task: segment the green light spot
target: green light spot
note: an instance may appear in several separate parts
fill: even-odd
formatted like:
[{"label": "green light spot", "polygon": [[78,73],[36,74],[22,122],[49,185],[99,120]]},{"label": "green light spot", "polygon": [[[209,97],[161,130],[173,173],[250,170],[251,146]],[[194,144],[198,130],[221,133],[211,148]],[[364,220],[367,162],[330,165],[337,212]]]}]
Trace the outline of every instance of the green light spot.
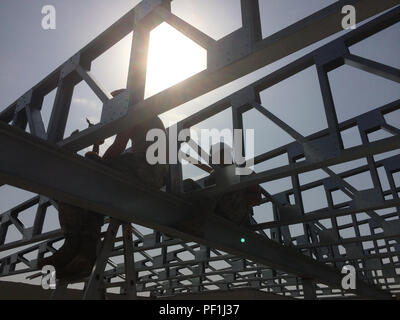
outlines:
[{"label": "green light spot", "polygon": [[246,239],[245,241],[245,238],[241,238],[241,243],[245,243]]}]

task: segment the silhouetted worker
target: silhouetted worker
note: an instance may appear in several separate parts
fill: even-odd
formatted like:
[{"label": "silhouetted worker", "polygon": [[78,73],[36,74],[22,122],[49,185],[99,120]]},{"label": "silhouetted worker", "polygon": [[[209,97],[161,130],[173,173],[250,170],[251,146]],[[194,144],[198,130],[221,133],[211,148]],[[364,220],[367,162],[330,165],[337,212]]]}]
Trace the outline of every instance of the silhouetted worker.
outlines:
[{"label": "silhouetted worker", "polygon": [[[105,153],[103,157],[104,161],[108,162],[113,166],[117,167],[124,170],[124,164],[126,164],[126,169],[140,181],[144,183],[146,186],[158,189],[165,185],[165,180],[168,170],[167,164],[160,164],[150,165],[146,158],[146,152],[148,147],[155,142],[151,141],[146,141],[146,134],[152,129],[160,129],[166,134],[165,126],[158,116],[156,116],[139,124],[117,135],[114,142]],[[132,151],[124,153],[129,140],[132,140]],[[118,95],[124,92],[125,88],[111,93],[114,95]],[[129,170],[130,167],[134,170]],[[113,160],[118,159],[117,162]]]},{"label": "silhouetted worker", "polygon": [[[252,213],[253,206],[259,206],[262,202],[262,195],[260,187],[257,185],[242,190],[229,192],[219,196],[215,209],[215,214],[219,215],[232,222],[238,225],[249,227],[250,225],[250,216]],[[217,184],[224,184],[236,174],[233,165],[232,151],[230,147],[223,143],[219,143],[212,146],[210,152],[211,157],[210,161],[214,165],[215,169],[212,170],[209,177],[205,179],[204,183],[205,187]],[[201,188],[200,186],[191,179],[186,179],[183,187],[185,191],[193,191]]]},{"label": "silhouetted worker", "polygon": [[[60,226],[63,232],[65,241],[62,247],[55,253],[51,256],[38,261],[38,267],[41,268],[46,265],[51,265],[55,267],[57,279],[64,281],[70,280],[71,281],[83,278],[89,276],[93,268],[97,254],[97,246],[99,242],[101,233],[101,227],[104,222],[104,216],[92,211],[87,210],[62,202],[58,202],[58,213]],[[92,149],[99,151],[99,145],[95,144]],[[93,151],[86,154],[93,154],[97,151]]]},{"label": "silhouetted worker", "polygon": [[[53,265],[56,269],[56,278],[62,281],[69,281],[81,279],[90,275],[96,260],[97,254],[97,249],[101,236],[101,227],[104,222],[104,216],[95,212],[86,210],[75,206],[60,202],[58,208],[60,225],[64,233],[65,241],[63,246],[52,256],[39,261],[38,265],[39,269],[45,265]],[[113,166],[117,163],[117,167],[121,167],[118,163],[123,157],[122,168],[137,179],[140,183],[150,187],[159,189],[164,185],[168,170],[166,165],[157,164],[151,166],[146,159],[146,152],[147,148],[151,143],[146,141],[146,134],[151,129],[157,128],[165,131],[165,128],[161,120],[157,116],[117,135],[113,144],[111,145],[102,158],[99,155],[99,144],[93,145],[93,151],[86,153],[87,158]],[[129,140],[132,140],[132,150],[124,153]],[[112,92],[114,97],[124,92],[124,89]],[[89,126],[92,125],[87,119]],[[125,168],[124,163],[128,165]]]}]

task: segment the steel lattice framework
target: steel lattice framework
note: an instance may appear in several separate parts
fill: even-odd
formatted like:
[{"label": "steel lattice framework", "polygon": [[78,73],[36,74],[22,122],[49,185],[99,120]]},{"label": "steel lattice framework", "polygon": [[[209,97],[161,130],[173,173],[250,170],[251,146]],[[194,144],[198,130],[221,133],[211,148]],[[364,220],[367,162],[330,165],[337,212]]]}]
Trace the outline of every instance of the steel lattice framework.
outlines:
[{"label": "steel lattice framework", "polygon": [[[11,105],[0,113],[0,182],[34,192],[37,196],[0,215],[0,252],[13,249],[15,253],[0,259],[0,277],[35,271],[38,258],[55,251],[56,246],[63,238],[61,230],[42,232],[48,207],[57,207],[56,199],[105,214],[108,225],[92,276],[85,280],[85,298],[100,298],[104,289],[119,287],[128,298],[135,298],[137,292],[149,292],[153,296],[175,295],[212,290],[231,290],[248,287],[292,297],[319,298],[336,296],[388,299],[399,293],[400,187],[395,185],[394,174],[400,171],[400,154],[377,161],[373,155],[400,149],[399,129],[388,124],[383,116],[400,109],[400,99],[341,123],[337,118],[328,76],[329,72],[345,64],[400,83],[400,70],[350,53],[349,47],[399,22],[400,9],[398,0],[359,0],[339,1],[269,37],[262,39],[258,0],[241,0],[243,27],[216,41],[171,13],[170,0],[144,0],[127,14]],[[300,50],[341,30],[341,11],[345,1],[356,8],[359,22],[386,11],[367,23],[287,65],[178,123],[178,129],[188,128],[226,109],[231,109],[234,129],[243,129],[243,114],[253,108],[290,135],[296,141],[255,157],[256,166],[283,154],[290,164],[260,172],[223,186],[212,186],[187,194],[182,192],[182,168],[180,164],[170,166],[170,177],[166,192],[147,190],[136,185],[120,172],[79,156],[75,153],[152,116],[160,114]],[[164,20],[208,51],[208,66],[206,70],[148,99],[144,99],[149,32]],[[302,135],[262,106],[258,93],[310,67],[316,67],[328,128],[309,136]],[[258,223],[254,218],[251,230],[240,227],[210,213],[201,200],[223,193],[279,179],[291,178],[293,188],[273,195],[263,189],[263,202],[272,204],[274,221]],[[90,71],[92,62],[133,30],[133,38],[127,92],[114,98],[95,79]],[[84,80],[103,103],[101,122],[68,138],[63,139],[74,87]],[[324,187],[328,207],[305,214],[302,193],[317,187]],[[358,280],[356,290],[341,290],[341,267],[349,263],[356,267]],[[359,191],[344,179],[365,172],[371,173],[374,189]],[[48,129],[43,124],[41,112],[44,97],[55,88],[57,92]],[[361,135],[362,145],[344,149],[341,132],[355,127]],[[329,177],[306,184],[300,184],[299,174],[317,169],[323,170]],[[368,164],[336,174],[329,166],[365,158]],[[22,211],[37,206],[33,226],[27,227],[17,218]],[[371,142],[367,135],[381,129],[391,132],[391,137]],[[11,225],[23,236],[21,240],[5,243]],[[337,189],[343,191],[351,200],[335,204],[332,195]],[[385,171],[391,189],[383,190],[378,173],[381,167]],[[305,234],[293,237],[288,226],[303,224]],[[152,234],[142,235],[132,223],[142,225],[155,230]],[[354,227],[355,237],[341,238],[339,231]],[[343,225],[338,224],[338,217],[349,217],[351,222]],[[360,226],[368,226],[369,235],[360,235]],[[327,228],[320,222],[329,218],[333,227]],[[123,263],[113,263],[114,257],[123,257]],[[390,213],[378,214],[380,209],[391,209]],[[140,253],[142,259],[135,262],[134,253]],[[237,240],[244,236],[246,240],[245,246]],[[373,242],[369,249],[362,245],[367,242]],[[367,218],[360,219],[358,213],[366,214]],[[122,235],[116,233],[121,225]],[[30,133],[24,132],[28,124]],[[60,287],[55,293],[62,294]]]}]

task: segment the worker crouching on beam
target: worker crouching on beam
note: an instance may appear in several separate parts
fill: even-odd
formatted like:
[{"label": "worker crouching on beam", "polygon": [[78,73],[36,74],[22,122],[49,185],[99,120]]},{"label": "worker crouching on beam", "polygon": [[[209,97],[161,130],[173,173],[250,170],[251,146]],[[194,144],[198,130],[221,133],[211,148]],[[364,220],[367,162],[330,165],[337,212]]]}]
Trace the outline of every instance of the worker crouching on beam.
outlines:
[{"label": "worker crouching on beam", "polygon": [[[95,212],[83,209],[60,201],[58,205],[59,222],[64,235],[65,240],[63,246],[55,253],[51,256],[38,261],[38,267],[41,268],[46,265],[52,265],[56,270],[56,278],[61,282],[70,282],[83,279],[91,275],[96,260],[98,247],[101,237],[101,228],[104,222],[104,216]],[[134,177],[143,184],[149,187],[159,189],[165,185],[166,178],[168,171],[166,164],[162,164],[150,165],[146,160],[146,151],[151,142],[146,142],[146,135],[149,130],[157,128],[165,131],[165,128],[161,120],[156,116],[147,121],[118,134],[117,135],[114,142],[108,149],[102,157],[99,156],[99,147],[103,142],[93,146],[93,151],[86,153],[85,157],[111,166],[120,168],[122,162],[122,166],[128,174]],[[132,140],[132,151],[125,152],[129,140]],[[127,89],[121,89],[111,93],[115,97],[123,92]]]},{"label": "worker crouching on beam", "polygon": [[[260,186],[256,185],[241,190],[224,193],[220,195],[217,199],[213,199],[215,204],[214,209],[214,213],[238,225],[245,227],[250,227],[251,223],[251,217],[253,214],[253,207],[262,204],[262,195]],[[211,157],[210,162],[213,168],[209,176],[204,181],[204,187],[215,185],[221,186],[230,184],[232,179],[240,178],[236,173],[236,165],[233,160],[232,154],[232,150],[226,143],[217,143],[211,147],[210,153]],[[183,181],[183,187],[185,192],[189,192],[201,189],[201,186],[191,179],[187,179]]]}]

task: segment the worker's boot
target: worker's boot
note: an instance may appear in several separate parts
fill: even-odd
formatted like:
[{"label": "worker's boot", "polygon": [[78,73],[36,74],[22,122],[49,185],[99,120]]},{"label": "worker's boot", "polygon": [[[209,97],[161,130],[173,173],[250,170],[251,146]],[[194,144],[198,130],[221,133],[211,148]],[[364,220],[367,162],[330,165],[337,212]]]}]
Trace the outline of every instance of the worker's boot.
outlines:
[{"label": "worker's boot", "polygon": [[39,260],[38,264],[38,268],[41,269],[45,266],[48,265],[54,266],[57,272],[67,264],[76,254],[79,248],[80,243],[79,239],[79,235],[75,233],[66,233],[65,236],[65,241],[62,247],[56,252],[52,256]]},{"label": "worker's boot", "polygon": [[63,231],[65,240],[63,246],[55,253],[51,256],[38,261],[38,268],[40,269],[47,265],[51,265],[55,267],[57,273],[62,268],[77,254],[80,244],[80,233],[82,225],[82,218],[80,214],[80,209],[76,207],[66,204],[60,203],[58,208],[59,212],[59,220],[62,231]]},{"label": "worker's boot", "polygon": [[96,260],[97,254],[96,254],[98,239],[94,237],[85,236],[81,238],[81,245],[78,254],[63,268],[59,271],[57,275],[59,279],[64,280],[74,281],[81,280],[90,276],[92,272]]}]

